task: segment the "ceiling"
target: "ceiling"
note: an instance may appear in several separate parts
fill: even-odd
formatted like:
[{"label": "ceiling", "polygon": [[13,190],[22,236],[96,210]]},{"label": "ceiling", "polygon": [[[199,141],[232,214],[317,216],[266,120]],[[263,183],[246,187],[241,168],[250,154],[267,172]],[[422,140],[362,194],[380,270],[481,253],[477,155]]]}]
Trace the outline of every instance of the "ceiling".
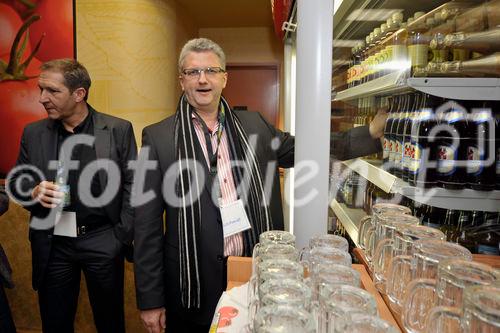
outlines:
[{"label": "ceiling", "polygon": [[267,26],[271,27],[273,24],[271,6],[271,0],[177,0],[177,3],[181,6],[193,17],[199,28],[213,28],[236,27],[258,27]]}]

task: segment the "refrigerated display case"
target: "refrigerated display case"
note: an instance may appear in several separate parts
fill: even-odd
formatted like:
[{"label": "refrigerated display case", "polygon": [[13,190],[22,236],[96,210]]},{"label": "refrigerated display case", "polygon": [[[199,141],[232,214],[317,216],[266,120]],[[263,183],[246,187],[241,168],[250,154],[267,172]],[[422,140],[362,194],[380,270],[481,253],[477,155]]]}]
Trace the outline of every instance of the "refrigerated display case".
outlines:
[{"label": "refrigerated display case", "polygon": [[[498,37],[500,29],[500,1],[450,1],[430,0],[424,1],[378,0],[354,1],[346,0],[336,4],[333,23],[331,131],[343,131],[353,127],[367,125],[379,109],[383,108],[389,111],[389,122],[401,124],[397,133],[387,132],[384,138],[385,153],[341,162],[341,168],[331,168],[330,181],[330,208],[333,212],[341,233],[347,233],[355,245],[358,245],[358,231],[360,218],[370,213],[370,205],[376,202],[392,200],[411,207],[414,213],[429,225],[445,229],[451,224],[455,227],[454,240],[462,243],[475,253],[499,254],[500,228],[499,215],[500,211],[498,121],[500,114],[500,58]],[[429,114],[437,125],[448,126],[449,135],[442,132],[426,147],[423,139],[428,137],[414,132],[427,126]],[[296,43],[295,32],[287,32],[284,41],[293,47]],[[300,28],[301,22],[297,19],[295,2],[290,20]],[[471,233],[464,243],[456,233]],[[434,174],[431,181],[420,175],[423,165],[427,176]],[[458,134],[458,150],[450,141]],[[471,224],[472,214],[483,216]],[[357,193],[358,202],[352,202],[353,191]],[[479,144],[475,138],[482,135],[484,139]]]}]

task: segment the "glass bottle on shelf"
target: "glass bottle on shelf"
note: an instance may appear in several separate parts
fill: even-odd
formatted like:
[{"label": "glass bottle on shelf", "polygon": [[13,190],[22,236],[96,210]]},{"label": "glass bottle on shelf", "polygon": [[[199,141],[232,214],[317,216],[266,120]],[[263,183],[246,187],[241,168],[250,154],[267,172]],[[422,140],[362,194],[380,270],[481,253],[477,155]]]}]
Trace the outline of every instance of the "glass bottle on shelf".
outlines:
[{"label": "glass bottle on shelf", "polygon": [[488,102],[475,102],[471,110],[469,124],[470,139],[467,146],[467,182],[469,187],[475,190],[489,191],[495,188],[496,171],[495,158],[495,138],[493,132],[495,123],[491,110],[492,105]]},{"label": "glass bottle on shelf", "polygon": [[389,105],[388,111],[388,115],[384,129],[383,144],[383,166],[382,166],[385,171],[389,170],[389,157],[391,149],[391,132],[392,124],[395,118],[396,112],[396,108],[395,110],[396,105],[395,101],[398,96],[391,96],[387,98],[388,107]]},{"label": "glass bottle on shelf", "polygon": [[437,158],[437,143],[434,137],[430,136],[431,131],[437,124],[437,120],[435,116],[434,109],[438,104],[440,99],[434,96],[426,95],[424,104],[415,122],[411,135],[412,157],[409,169],[409,177],[408,181],[410,185],[419,187],[428,188],[436,185],[436,169],[430,166],[427,162],[436,162]]},{"label": "glass bottle on shelf", "polygon": [[418,92],[416,92],[413,104],[409,112],[409,116],[406,120],[403,132],[403,149],[402,172],[402,178],[405,182],[409,180],[410,170],[412,157],[414,153],[414,149],[412,148],[411,137],[412,130],[414,131],[413,127],[416,126],[416,116],[422,108],[422,104],[424,101],[425,95]]},{"label": "glass bottle on shelf", "polygon": [[449,48],[458,48],[465,49],[482,53],[486,55],[495,52],[500,51],[500,27],[496,27],[489,30],[469,33],[461,32],[446,35],[444,39],[444,45]]},{"label": "glass bottle on shelf", "polygon": [[468,127],[466,115],[466,110],[456,102],[444,115],[442,124],[446,125],[447,130],[439,132],[440,136],[438,143],[437,160],[438,158],[437,169],[437,173],[438,183],[443,187],[449,189],[463,189],[466,184],[466,177],[465,166],[459,165],[458,161],[463,162],[467,161],[467,150],[466,143],[468,139]]},{"label": "glass bottle on shelf", "polygon": [[424,18],[425,12],[417,12],[414,16],[414,21],[408,25],[408,53],[410,58],[411,64],[411,69],[412,73],[413,73],[425,70],[428,63],[428,57],[429,41],[426,36],[427,28]]},{"label": "glass bottle on shelf", "polygon": [[500,229],[499,212],[484,212],[484,221],[479,227],[472,235],[473,239],[476,244],[476,253],[480,254],[495,255],[500,255]]},{"label": "glass bottle on shelf", "polygon": [[403,143],[405,125],[407,120],[409,117],[410,109],[414,103],[415,97],[414,93],[404,95],[405,102],[403,105],[402,115],[398,123],[395,136],[396,136],[396,145],[394,159],[394,176],[401,178],[403,173],[402,159],[403,157],[403,149],[404,141]]},{"label": "glass bottle on shelf", "polygon": [[452,237],[456,232],[458,224],[459,215],[459,211],[451,209],[449,209],[446,211],[444,223],[441,225],[439,229],[445,234],[447,241],[452,241]]},{"label": "glass bottle on shelf", "polygon": [[441,66],[441,72],[446,75],[461,76],[487,76],[500,77],[500,52],[497,52],[490,55],[483,57],[470,60],[462,61],[455,61],[443,63]]},{"label": "glass bottle on shelf", "polygon": [[394,100],[395,108],[395,113],[390,132],[390,147],[391,149],[389,154],[388,171],[392,174],[396,175],[396,156],[398,152],[397,141],[397,130],[401,121],[404,117],[404,113],[403,113],[407,95],[396,95]]},{"label": "glass bottle on shelf", "polygon": [[472,213],[471,211],[467,211],[463,210],[465,211],[460,211],[458,221],[458,225],[456,231],[452,236],[450,241],[458,243],[468,248],[472,248],[474,247],[470,245],[472,244],[467,244],[466,233],[467,230],[471,228],[471,222],[472,224],[471,216],[472,218]]}]

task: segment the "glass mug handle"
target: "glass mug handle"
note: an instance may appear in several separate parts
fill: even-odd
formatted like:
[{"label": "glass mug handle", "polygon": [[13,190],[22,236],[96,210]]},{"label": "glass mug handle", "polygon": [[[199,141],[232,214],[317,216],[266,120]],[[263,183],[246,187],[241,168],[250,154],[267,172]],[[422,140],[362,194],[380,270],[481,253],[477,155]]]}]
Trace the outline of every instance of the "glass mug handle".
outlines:
[{"label": "glass mug handle", "polygon": [[362,218],[361,217],[360,223],[358,237],[358,244],[360,248],[365,249],[366,246],[364,242],[364,234],[366,231],[367,226],[371,224],[372,215],[367,215]]},{"label": "glass mug handle", "polygon": [[394,242],[393,240],[389,238],[385,238],[379,242],[375,250],[372,258],[373,270],[373,271],[375,275],[378,273],[383,274],[385,267],[384,262],[386,261],[386,257],[391,250]]},{"label": "glass mug handle", "polygon": [[375,236],[376,230],[375,226],[372,223],[366,230],[364,235],[365,249],[365,256],[368,261],[371,262],[373,253],[372,248],[372,244],[375,240]]},{"label": "glass mug handle", "polygon": [[398,296],[404,296],[404,291],[402,295],[398,295],[395,287],[401,277],[397,276],[396,272],[400,271],[400,267],[404,265],[408,266],[408,270],[411,270],[412,257],[407,255],[400,255],[393,258],[390,262],[386,282],[386,292],[390,299],[399,303],[398,306],[402,301],[402,299],[399,299]]},{"label": "glass mug handle", "polygon": [[312,250],[308,247],[304,247],[299,253],[299,262],[303,267],[304,272],[304,276],[309,276],[310,272],[309,273],[310,262],[309,264],[310,256],[310,250]]},{"label": "glass mug handle", "polygon": [[[411,320],[412,315],[415,315],[414,303],[414,299],[418,291],[420,291],[423,289],[427,289],[431,290],[433,294],[435,294],[437,281],[434,279],[427,279],[419,278],[411,281],[406,290],[407,290],[406,294],[404,298],[402,309],[401,318],[404,328],[409,332],[421,331],[418,327],[414,327],[414,320]],[[421,321],[425,324],[426,317],[418,319]]]},{"label": "glass mug handle", "polygon": [[429,333],[433,333],[437,332],[440,333],[440,317],[446,317],[456,322],[456,324],[452,327],[460,327],[461,323],[462,315],[462,310],[458,308],[454,307],[444,306],[436,306],[431,309],[428,314],[425,326],[425,331],[423,332]]},{"label": "glass mug handle", "polygon": [[257,275],[256,267],[257,263],[257,258],[260,247],[262,246],[261,243],[257,243],[254,247],[253,249],[252,256],[252,276]]}]

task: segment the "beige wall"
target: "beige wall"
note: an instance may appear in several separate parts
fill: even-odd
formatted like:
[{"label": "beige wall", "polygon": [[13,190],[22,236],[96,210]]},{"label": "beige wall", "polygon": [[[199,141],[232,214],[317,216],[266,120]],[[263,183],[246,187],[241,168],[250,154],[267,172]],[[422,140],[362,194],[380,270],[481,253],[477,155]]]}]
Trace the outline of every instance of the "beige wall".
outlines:
[{"label": "beige wall", "polygon": [[[224,50],[226,54],[226,61],[230,64],[239,64],[270,63],[279,65],[280,73],[280,83],[283,81],[283,53],[284,47],[281,41],[278,40],[272,28],[264,27],[250,27],[236,28],[201,28],[199,31],[199,36],[209,38],[217,42]],[[279,120],[278,128],[283,128],[283,84],[280,85]],[[229,76],[228,85],[231,82]]]},{"label": "beige wall", "polygon": [[179,8],[175,1],[162,0],[77,0],[76,16],[77,38],[77,58],[89,69],[93,82],[88,101],[98,110],[132,121],[139,145],[141,132],[144,127],[174,113],[180,91],[177,78],[177,55],[180,48],[187,40],[196,36],[198,31],[194,22],[184,15],[185,11]]}]

